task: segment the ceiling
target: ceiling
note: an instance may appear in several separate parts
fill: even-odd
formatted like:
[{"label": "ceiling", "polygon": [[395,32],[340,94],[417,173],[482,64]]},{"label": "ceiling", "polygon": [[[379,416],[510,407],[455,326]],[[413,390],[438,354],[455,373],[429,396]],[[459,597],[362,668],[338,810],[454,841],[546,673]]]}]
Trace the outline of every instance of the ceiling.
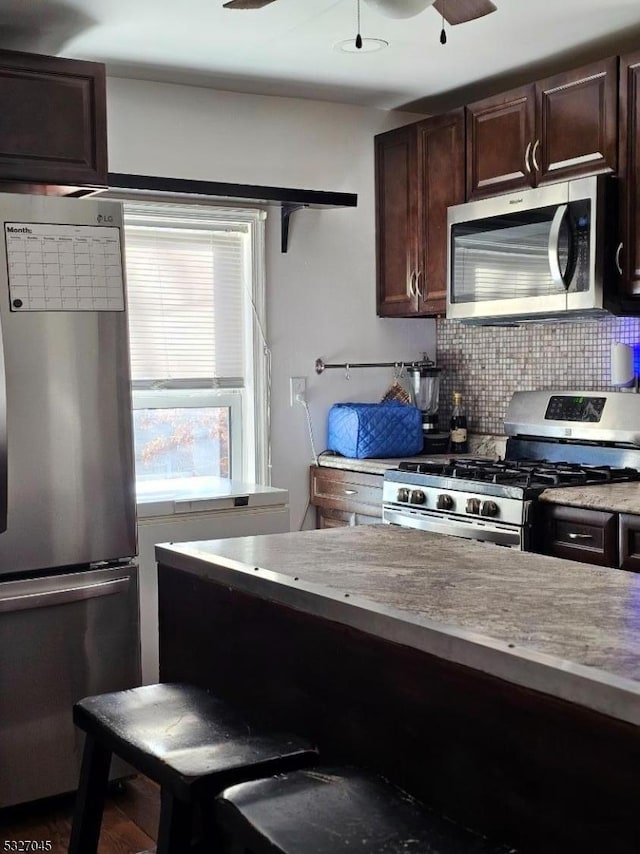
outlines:
[{"label": "ceiling", "polygon": [[223,0],[0,0],[0,47],[106,62],[109,74],[209,86],[232,91],[300,97],[389,109],[403,107],[422,112],[435,112],[509,86],[595,58],[630,50],[640,37],[640,0],[495,0],[499,11],[475,21],[448,28],[447,45],[439,43],[441,19],[433,7],[408,20],[384,17],[362,0],[361,35],[388,40],[390,47],[378,53],[342,53],[334,45],[356,35],[356,0],[280,0],[258,11],[231,11],[222,8]]}]

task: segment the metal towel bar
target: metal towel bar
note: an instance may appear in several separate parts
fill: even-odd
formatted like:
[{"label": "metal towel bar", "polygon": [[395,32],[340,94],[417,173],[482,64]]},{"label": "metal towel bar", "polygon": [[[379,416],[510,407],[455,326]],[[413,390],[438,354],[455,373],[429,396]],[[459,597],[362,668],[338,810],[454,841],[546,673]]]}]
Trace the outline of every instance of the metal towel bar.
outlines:
[{"label": "metal towel bar", "polygon": [[344,370],[348,373],[353,368],[367,368],[394,367],[399,369],[423,365],[426,359],[411,361],[380,362],[360,363],[351,362],[347,363],[326,364],[320,357],[315,362],[315,369],[317,374],[322,374],[325,369],[340,369]]}]

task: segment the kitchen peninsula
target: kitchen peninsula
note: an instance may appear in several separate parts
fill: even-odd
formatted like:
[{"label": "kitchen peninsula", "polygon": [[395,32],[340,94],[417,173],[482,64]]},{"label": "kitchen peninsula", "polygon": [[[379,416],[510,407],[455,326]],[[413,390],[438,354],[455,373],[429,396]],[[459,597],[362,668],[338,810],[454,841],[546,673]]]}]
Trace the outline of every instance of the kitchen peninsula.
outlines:
[{"label": "kitchen peninsula", "polygon": [[408,529],[375,525],[158,547],[160,603],[160,661],[162,681],[188,680],[248,705],[269,720],[314,737],[325,759],[375,767],[438,810],[526,852],[582,851],[633,852],[640,850],[640,822],[637,809],[640,760],[640,578],[636,575]]}]

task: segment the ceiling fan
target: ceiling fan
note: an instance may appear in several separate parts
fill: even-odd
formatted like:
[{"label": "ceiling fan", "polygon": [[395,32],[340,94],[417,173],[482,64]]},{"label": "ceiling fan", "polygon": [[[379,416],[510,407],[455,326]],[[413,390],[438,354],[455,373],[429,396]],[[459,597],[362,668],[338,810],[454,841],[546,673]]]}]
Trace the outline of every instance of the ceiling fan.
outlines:
[{"label": "ceiling fan", "polygon": [[[383,15],[396,18],[411,17],[418,14],[432,4],[435,8],[450,25],[455,25],[473,20],[496,11],[497,7],[491,0],[365,0],[366,3]],[[224,8],[250,10],[263,8],[276,0],[230,0],[223,4]]]}]

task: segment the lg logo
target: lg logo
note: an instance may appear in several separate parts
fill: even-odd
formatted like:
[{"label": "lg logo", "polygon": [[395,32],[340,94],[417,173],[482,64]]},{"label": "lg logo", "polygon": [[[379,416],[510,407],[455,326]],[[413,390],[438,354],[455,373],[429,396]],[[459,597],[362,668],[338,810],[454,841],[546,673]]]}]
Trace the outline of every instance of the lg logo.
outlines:
[{"label": "lg logo", "polygon": [[112,215],[108,215],[98,214],[97,217],[97,222],[100,223],[113,223],[113,217]]}]

